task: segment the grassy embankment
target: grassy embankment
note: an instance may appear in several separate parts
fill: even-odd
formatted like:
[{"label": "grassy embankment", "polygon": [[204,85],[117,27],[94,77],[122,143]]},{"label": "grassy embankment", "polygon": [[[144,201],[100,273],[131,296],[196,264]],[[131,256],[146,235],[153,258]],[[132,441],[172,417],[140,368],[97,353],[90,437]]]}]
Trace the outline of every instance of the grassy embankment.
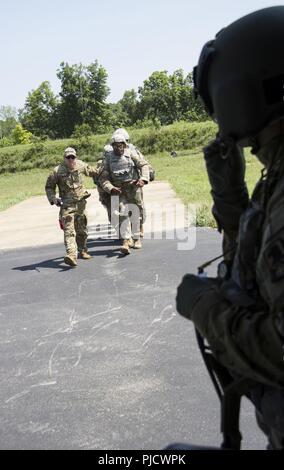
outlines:
[{"label": "grassy embankment", "polygon": [[[212,122],[197,124],[181,123],[155,130],[151,129],[135,130],[131,132],[132,139],[145,154],[155,169],[157,180],[168,181],[184,203],[194,203],[198,205],[197,222],[199,226],[210,226],[214,224],[211,214],[211,202],[210,191],[201,150],[202,146],[214,136],[216,129]],[[27,146],[18,146],[0,149],[0,211],[29,197],[44,194],[44,185],[49,171],[59,162],[64,149],[68,144],[77,147],[80,158],[93,164],[100,157],[103,146],[110,139],[108,134],[78,141],[68,140],[51,141]],[[255,157],[246,152],[247,168],[246,178],[251,191],[259,176],[261,168]],[[169,155],[171,150],[175,150],[179,153],[177,158],[173,158]],[[88,187],[93,187],[92,180],[87,178],[86,182]]]}]

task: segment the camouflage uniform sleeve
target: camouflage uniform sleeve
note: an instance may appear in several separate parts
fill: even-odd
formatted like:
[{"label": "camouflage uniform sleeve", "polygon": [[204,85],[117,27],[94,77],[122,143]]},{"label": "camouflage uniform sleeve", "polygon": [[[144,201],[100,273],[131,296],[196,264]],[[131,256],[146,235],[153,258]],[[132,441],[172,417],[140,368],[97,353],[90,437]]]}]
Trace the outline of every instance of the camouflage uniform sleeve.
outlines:
[{"label": "camouflage uniform sleeve", "polygon": [[219,199],[218,197],[211,192],[214,202],[212,210],[213,217],[215,218],[219,232],[222,232],[223,236],[223,241],[222,245],[223,247],[224,259],[228,261],[232,261],[235,255],[236,250],[240,217],[246,209],[248,205],[248,197],[246,187],[243,192],[243,198],[240,196],[238,200],[231,200],[227,195]]},{"label": "camouflage uniform sleeve", "polygon": [[247,308],[234,305],[225,300],[221,294],[212,290],[202,297],[195,305],[191,317],[197,328],[209,343],[216,358],[228,369],[261,382],[276,386],[274,382],[284,385],[283,339],[276,328],[274,318],[270,311],[254,311]]},{"label": "camouflage uniform sleeve", "polygon": [[[264,222],[262,243],[256,266],[256,275],[259,291],[262,295],[261,305],[255,305],[247,307],[233,304],[224,298],[221,288],[217,290],[212,290],[199,299],[194,307],[191,317],[198,329],[207,339],[218,360],[228,368],[259,381],[275,386],[275,383],[284,386],[284,255],[284,223],[283,216],[284,196],[276,193],[267,209],[267,218]],[[280,182],[280,193],[282,190],[282,182]]]},{"label": "camouflage uniform sleeve", "polygon": [[145,159],[141,153],[137,154],[139,153],[133,154],[135,153],[131,152],[131,157],[134,162],[136,166],[141,172],[141,176],[140,178],[146,183],[150,182],[149,181],[150,176],[149,175],[149,171],[150,171],[148,162]]},{"label": "camouflage uniform sleeve", "polygon": [[48,177],[46,182],[45,189],[47,197],[51,205],[53,202],[56,197],[56,188],[58,181],[57,177],[57,173],[58,167],[56,167],[53,171]]},{"label": "camouflage uniform sleeve", "polygon": [[108,161],[106,156],[100,169],[100,172],[98,180],[98,182],[102,189],[106,192],[110,194],[114,186],[111,182],[110,179],[109,166]]},{"label": "camouflage uniform sleeve", "polygon": [[98,169],[87,164],[86,165],[85,163],[83,172],[85,176],[96,177],[99,175],[99,171]]},{"label": "camouflage uniform sleeve", "polygon": [[217,223],[218,230],[223,233],[223,247],[224,257],[228,262],[233,259],[236,249],[240,217],[247,207],[249,202],[248,190],[244,179],[245,175],[245,160],[243,152],[238,146],[234,146],[230,151],[226,159],[222,158],[221,148],[218,139],[215,139],[204,148],[205,162],[211,188],[211,193],[214,204],[212,209],[212,213]]},{"label": "camouflage uniform sleeve", "polygon": [[130,150],[132,155],[136,155],[139,158],[145,159],[143,154],[142,153],[137,147],[133,145],[134,146],[131,146]]}]

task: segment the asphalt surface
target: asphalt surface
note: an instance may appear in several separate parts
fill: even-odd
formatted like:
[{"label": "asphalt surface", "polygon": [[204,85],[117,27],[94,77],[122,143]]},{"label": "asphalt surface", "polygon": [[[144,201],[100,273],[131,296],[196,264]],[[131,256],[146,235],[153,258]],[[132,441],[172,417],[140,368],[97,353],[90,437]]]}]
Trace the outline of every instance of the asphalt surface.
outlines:
[{"label": "asphalt surface", "polygon": [[[110,240],[96,240],[89,243],[92,261],[80,261],[76,270],[63,265],[64,248],[63,244],[39,248],[0,252],[0,381],[0,449],[161,449],[173,442],[189,442],[202,445],[218,445],[221,441],[219,418],[219,404],[197,347],[192,324],[175,313],[176,287],[185,272],[195,272],[198,265],[220,253],[220,237],[214,230],[198,230],[197,247],[191,251],[178,251],[175,240],[146,240],[143,249],[125,257],[120,257],[117,243]],[[257,428],[252,407],[246,400],[242,412],[241,427],[244,438],[244,449],[265,449],[265,439]]]}]

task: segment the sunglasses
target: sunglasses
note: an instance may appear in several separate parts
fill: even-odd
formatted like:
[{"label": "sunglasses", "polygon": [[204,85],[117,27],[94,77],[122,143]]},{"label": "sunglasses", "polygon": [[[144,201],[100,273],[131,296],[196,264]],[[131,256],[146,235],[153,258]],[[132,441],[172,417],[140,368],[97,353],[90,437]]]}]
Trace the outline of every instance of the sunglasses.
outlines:
[{"label": "sunglasses", "polygon": [[64,157],[68,160],[72,159],[73,160],[77,159],[76,158],[75,156],[72,155]]}]

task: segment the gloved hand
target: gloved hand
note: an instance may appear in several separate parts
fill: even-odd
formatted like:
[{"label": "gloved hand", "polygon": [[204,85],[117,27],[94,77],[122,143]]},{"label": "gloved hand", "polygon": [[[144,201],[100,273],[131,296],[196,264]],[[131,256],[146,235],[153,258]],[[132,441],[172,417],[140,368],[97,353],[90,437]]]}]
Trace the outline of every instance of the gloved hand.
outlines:
[{"label": "gloved hand", "polygon": [[217,134],[217,137],[204,148],[204,156],[209,179],[213,193],[219,196],[226,195],[226,193],[242,189],[245,185],[245,160],[243,150],[232,141],[228,147]]},{"label": "gloved hand", "polygon": [[90,197],[91,196],[91,192],[87,191],[85,191],[83,197],[83,199],[86,199]]},{"label": "gloved hand", "polygon": [[136,186],[141,187],[143,187],[145,184],[146,183],[142,180],[140,179],[136,181]]},{"label": "gloved hand", "polygon": [[111,194],[116,194],[118,195],[122,193],[122,192],[121,188],[115,187],[114,186],[111,190]]},{"label": "gloved hand", "polygon": [[191,319],[192,312],[195,305],[202,296],[206,295],[206,293],[215,289],[219,285],[219,281],[217,279],[209,278],[203,278],[192,274],[188,274],[184,276],[182,281],[178,288],[177,292],[176,301],[176,308],[179,313],[186,318]]},{"label": "gloved hand", "polygon": [[59,207],[63,206],[62,205],[62,200],[59,198],[54,197],[51,203],[51,205],[55,205]]},{"label": "gloved hand", "polygon": [[208,176],[212,189],[211,193],[214,201],[213,214],[217,222],[219,232],[223,228],[225,232],[238,232],[240,216],[248,206],[249,198],[247,187],[245,181],[245,161],[242,149],[233,142],[229,142],[227,147],[217,134],[217,138],[204,148],[204,154]]}]

